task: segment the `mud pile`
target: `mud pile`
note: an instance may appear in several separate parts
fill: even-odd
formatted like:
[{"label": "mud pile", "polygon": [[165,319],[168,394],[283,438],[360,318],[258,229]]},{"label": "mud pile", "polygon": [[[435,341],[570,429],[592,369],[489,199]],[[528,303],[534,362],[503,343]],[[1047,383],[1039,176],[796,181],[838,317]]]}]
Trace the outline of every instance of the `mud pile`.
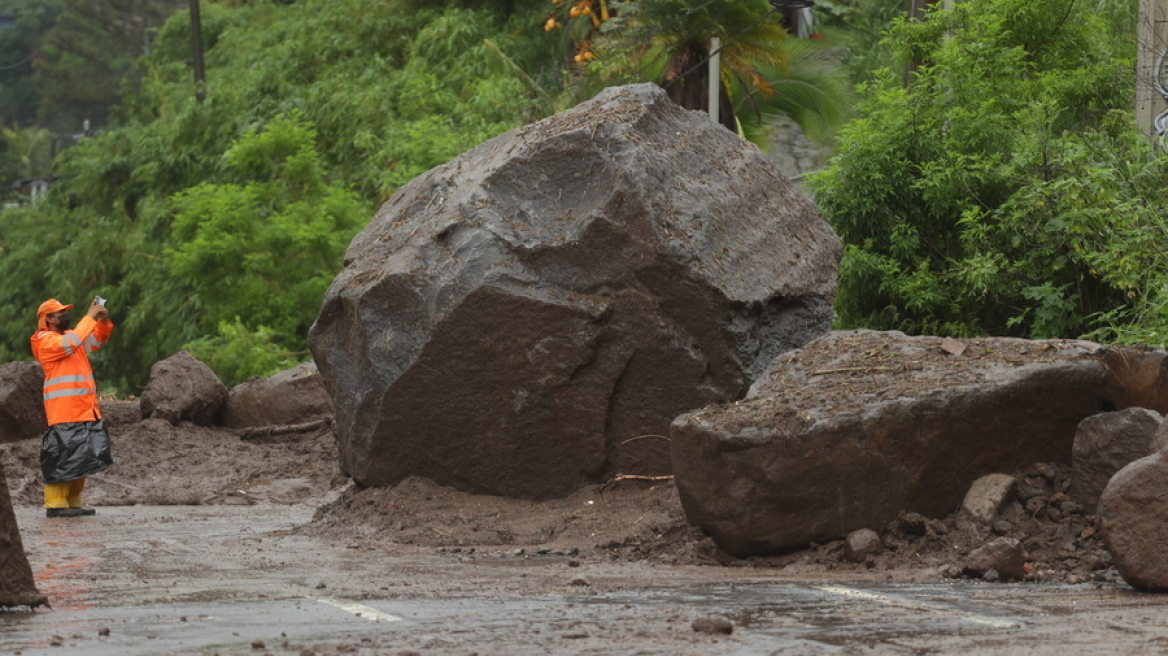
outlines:
[{"label": "mud pile", "polygon": [[[1067,462],[1038,462],[1007,474],[1009,493],[986,520],[975,521],[955,506],[949,515],[931,517],[904,510],[882,525],[870,526],[867,542],[843,540],[807,544],[781,556],[736,557],[720,549],[710,537],[688,523],[673,479],[625,476],[585,487],[559,500],[535,501],[466,493],[416,476],[388,488],[366,488],[351,482],[339,469],[334,428],[328,417],[296,424],[229,428],[143,418],[138,401],[102,400],[118,465],[89,480],[87,502],[100,506],[128,504],[170,505],[247,504],[261,512],[266,504],[308,504],[318,507],[314,521],[298,530],[330,538],[339,544],[371,545],[395,543],[435,549],[453,558],[536,558],[597,559],[649,564],[729,566],[781,570],[783,574],[812,578],[924,581],[963,577],[990,581],[1007,577],[1001,572],[975,566],[976,552],[989,544],[1014,541],[1027,554],[1021,580],[1067,582],[1109,582],[1118,580],[1092,508],[1071,499],[1073,467]],[[40,506],[39,438],[0,445],[0,462],[5,466],[14,504]]]},{"label": "mud pile", "polygon": [[457,558],[537,558],[569,555],[577,559],[600,559],[651,564],[725,566],[780,570],[785,574],[817,578],[874,579],[901,582],[964,578],[991,581],[1007,579],[1003,574],[972,571],[971,556],[980,548],[1003,537],[1017,540],[1027,555],[1023,580],[1072,583],[1120,581],[1099,533],[1099,519],[1065,496],[1071,484],[1069,464],[1037,463],[1016,474],[1014,491],[992,524],[980,525],[957,511],[940,519],[907,512],[875,530],[880,547],[857,562],[849,557],[845,539],[814,545],[779,556],[739,558],[725,552],[699,529],[687,524],[674,483],[627,480],[587,487],[563,499],[536,502],[465,493],[414,477],[392,488],[349,488],[336,500],[319,508],[314,520],[300,531],[354,544],[387,542],[431,547]]},{"label": "mud pile", "polygon": [[[780,556],[737,558],[718,548],[711,538],[687,523],[674,482],[625,479],[586,487],[561,499],[540,502],[466,493],[418,477],[389,488],[361,488],[339,473],[332,427],[244,440],[245,430],[141,420],[135,401],[103,401],[119,465],[89,480],[87,501],[99,508],[106,505],[250,504],[260,513],[265,504],[296,503],[320,504],[314,520],[300,530],[347,544],[396,542],[441,550],[453,558],[516,558],[563,557],[681,565],[753,567],[808,577],[867,578],[896,581],[923,581],[964,576],[965,559],[976,549],[999,537],[1017,538],[1029,554],[1027,580],[1069,582],[1118,580],[1098,533],[1098,518],[1066,498],[1072,469],[1066,464],[1036,464],[1016,475],[1016,491],[992,525],[982,526],[963,520],[958,512],[939,519],[906,512],[884,526],[873,527],[883,547],[857,563],[847,559],[844,539],[816,545]],[[0,445],[0,461],[7,467],[16,505],[40,506],[41,489],[38,467],[39,439]]]},{"label": "mud pile", "polygon": [[[231,429],[219,426],[200,426],[184,421],[174,425],[161,418],[142,419],[138,401],[101,400],[102,407],[109,429],[116,466],[87,480],[85,502],[92,506],[129,505],[278,504],[311,502],[347,481],[338,468],[335,439],[329,422],[302,425],[300,430],[271,434],[255,429]],[[42,487],[39,466],[40,439],[29,439],[0,446],[0,459],[8,469],[8,484],[16,505],[41,505]]]}]

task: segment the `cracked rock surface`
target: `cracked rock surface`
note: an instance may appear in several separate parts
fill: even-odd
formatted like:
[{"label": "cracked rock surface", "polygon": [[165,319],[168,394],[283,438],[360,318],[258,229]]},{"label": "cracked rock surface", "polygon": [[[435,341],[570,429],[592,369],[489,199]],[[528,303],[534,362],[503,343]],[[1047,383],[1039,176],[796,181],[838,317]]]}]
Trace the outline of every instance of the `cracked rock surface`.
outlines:
[{"label": "cracked rock surface", "polygon": [[672,418],[691,409],[738,398],[776,356],[829,331],[840,242],[817,210],[756,148],[697,113],[678,108],[653,84],[612,88],[567,112],[499,136],[418,178],[397,192],[349,247],[345,268],[333,282],[310,336],[310,346],[334,405],[342,469],[363,485],[386,486],[417,475],[466,491],[536,499],[557,497],[618,474],[663,475],[672,471],[666,431]]}]

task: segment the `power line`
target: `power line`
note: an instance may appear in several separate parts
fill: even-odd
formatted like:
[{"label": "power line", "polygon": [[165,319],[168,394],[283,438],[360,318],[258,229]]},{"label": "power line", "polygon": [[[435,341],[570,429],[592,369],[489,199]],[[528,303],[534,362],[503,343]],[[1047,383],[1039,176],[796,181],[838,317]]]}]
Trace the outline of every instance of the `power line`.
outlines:
[{"label": "power line", "polygon": [[23,65],[29,61],[34,57],[35,53],[32,53],[22,60],[14,64],[2,66],[0,66],[0,71],[4,71],[13,69]]}]

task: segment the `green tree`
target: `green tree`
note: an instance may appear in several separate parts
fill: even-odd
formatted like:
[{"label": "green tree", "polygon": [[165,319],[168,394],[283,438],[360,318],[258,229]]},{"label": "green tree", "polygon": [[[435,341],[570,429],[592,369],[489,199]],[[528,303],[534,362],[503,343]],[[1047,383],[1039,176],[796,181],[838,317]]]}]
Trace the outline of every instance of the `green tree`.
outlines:
[{"label": "green tree", "polygon": [[0,32],[0,123],[16,127],[30,126],[36,121],[40,104],[40,93],[34,81],[34,64],[46,33],[50,30],[65,7],[64,0],[4,0],[0,5],[0,10],[15,17],[15,26]]},{"label": "green tree", "polygon": [[287,352],[278,345],[282,338],[264,326],[251,330],[237,319],[233,322],[220,322],[216,333],[203,336],[185,346],[192,356],[208,365],[227,386],[231,387],[256,376],[267,376],[294,366],[303,359],[303,353]]},{"label": "green tree", "polygon": [[891,43],[884,39],[885,34],[896,19],[904,16],[908,8],[908,0],[816,0],[816,14],[823,23],[829,44],[836,49],[853,82],[869,82],[877,72],[886,68],[904,66],[907,62],[899,59]]},{"label": "green tree", "polygon": [[[1039,0],[1022,4],[1009,0],[968,0],[951,12],[935,10],[925,22],[898,21],[888,37],[904,58],[913,53],[925,62],[905,88],[901,71],[891,70],[865,88],[858,115],[843,133],[838,157],[812,183],[818,202],[846,244],[837,303],[838,325],[939,334],[994,334],[1038,337],[1075,336],[1098,326],[1099,313],[1121,307],[1127,299],[1108,274],[1101,274],[1100,243],[1082,237],[1100,228],[1075,207],[1074,194],[1050,194],[1087,170],[1108,171],[1108,179],[1119,180],[1128,166],[1116,157],[1146,163],[1150,155],[1124,134],[1134,132],[1129,115],[1133,94],[1133,43],[1115,40],[1099,16],[1079,11],[1072,0]],[[1126,196],[1103,201],[1103,213],[1146,200]],[[1098,203],[1110,194],[1136,194],[1139,184],[1092,194]],[[1119,154],[1099,149],[1101,143],[1124,144]],[[1088,157],[1072,167],[1071,156]]]},{"label": "green tree", "polygon": [[4,151],[16,169],[7,171],[13,177],[31,178],[46,175],[50,172],[53,156],[53,136],[47,129],[31,127],[23,129],[13,129],[5,128],[0,131],[0,138],[3,142]]},{"label": "green tree", "polygon": [[117,344],[96,354],[95,369],[106,388],[134,394],[144,385],[151,365],[185,347],[235,354],[213,359],[225,380],[304,356],[305,334],[350,237],[397,186],[492,136],[537,117],[542,111],[529,79],[554,87],[553,37],[532,29],[535,0],[506,3],[419,3],[414,0],[337,0],[325,3],[202,3],[207,79],[205,102],[194,100],[189,15],[178,11],[157,32],[148,55],[138,61],[142,75],[116,110],[118,126],[82,140],[58,156],[53,173],[61,176],[44,201],[24,210],[0,210],[0,232],[6,240],[0,254],[0,273],[8,281],[0,293],[0,358],[26,359],[35,306],[49,296],[85,303],[96,292],[109,299],[117,326]]},{"label": "green tree", "polygon": [[35,62],[36,84],[43,103],[38,119],[58,131],[77,130],[87,118],[94,128],[107,125],[111,108],[118,104],[123,85],[132,81],[131,75],[136,60],[148,53],[151,32],[157,29],[173,11],[177,1],[147,0],[64,0],[64,7],[50,30],[45,34],[40,50],[41,57]]},{"label": "green tree", "polygon": [[245,134],[224,156],[225,177],[238,182],[201,184],[174,196],[176,211],[173,227],[175,247],[165,253],[171,274],[190,281],[203,306],[197,318],[204,333],[214,333],[224,322],[239,321],[251,331],[266,327],[286,349],[306,351],[306,335],[326,289],[339,268],[345,247],[364,221],[364,206],[348,190],[327,184],[315,145],[316,134],[311,125],[293,116],[275,120],[262,131]]}]

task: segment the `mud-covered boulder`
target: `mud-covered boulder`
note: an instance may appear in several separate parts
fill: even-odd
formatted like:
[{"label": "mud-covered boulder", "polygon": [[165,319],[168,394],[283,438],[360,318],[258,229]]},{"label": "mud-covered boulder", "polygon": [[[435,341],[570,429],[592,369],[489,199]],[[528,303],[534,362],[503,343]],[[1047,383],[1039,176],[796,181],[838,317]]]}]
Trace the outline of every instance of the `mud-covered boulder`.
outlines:
[{"label": "mud-covered boulder", "polygon": [[47,424],[42,395],[44,376],[40,364],[34,361],[17,361],[0,365],[0,444],[41,437],[47,429]]},{"label": "mud-covered boulder", "polygon": [[871,555],[879,554],[884,548],[882,540],[874,530],[864,528],[854,531],[848,534],[844,540],[843,550],[845,558],[854,562],[863,562]]},{"label": "mud-covered boulder", "polygon": [[1168,590],[1168,478],[1168,451],[1159,451],[1129,464],[1114,475],[1102,493],[1099,504],[1099,513],[1103,538],[1112,557],[1113,565],[1126,582],[1137,589],[1163,592]]},{"label": "mud-covered boulder", "polygon": [[937,518],[958,508],[974,480],[989,473],[1019,470],[1032,462],[1069,462],[1077,423],[1104,408],[1105,371],[1092,343],[1057,340],[980,339],[946,340],[936,337],[909,337],[897,332],[845,331],[833,333],[778,358],[742,402],[709,407],[680,416],[671,427],[674,473],[687,520],[703,529],[731,554],[744,555],[783,552],[839,538],[865,526],[882,526],[904,509]]},{"label": "mud-covered boulder", "polygon": [[671,470],[666,432],[672,418],[689,409],[738,398],[774,357],[828,331],[841,243],[815,207],[752,145],[709,121],[707,115],[678,108],[654,84],[612,88],[567,112],[500,136],[419,177],[396,193],[351,244],[310,334],[310,347],[333,400],[343,469],[361,483],[381,487],[415,474],[467,491],[536,498],[564,495],[589,480],[616,474],[664,474]]},{"label": "mud-covered boulder", "polygon": [[47,604],[46,598],[37,590],[32,572],[25,553],[13,510],[3,463],[0,461],[0,608],[18,606],[39,606]]},{"label": "mud-covered boulder", "polygon": [[998,575],[987,577],[1011,580],[1022,579],[1025,575],[1025,567],[1028,556],[1020,541],[1014,538],[1000,537],[972,551],[965,560],[962,569],[965,575],[978,578],[985,577],[992,572]]},{"label": "mud-covered boulder", "polygon": [[1014,493],[1016,482],[1016,478],[1007,474],[996,473],[983,476],[974,481],[963,499],[961,509],[964,514],[975,521],[984,524],[992,523],[997,517],[999,512]]},{"label": "mud-covered boulder", "polygon": [[215,373],[204,363],[198,360],[184,350],[153,365],[149,381],[140,398],[141,419],[163,419],[173,424],[186,421],[203,426],[211,426],[221,418],[227,403],[228,390]]},{"label": "mud-covered boulder", "polygon": [[1100,495],[1113,475],[1129,463],[1150,454],[1153,439],[1163,419],[1159,412],[1145,408],[1128,408],[1120,411],[1101,413],[1084,419],[1078,427],[1073,444],[1073,470],[1072,483],[1068,493],[1071,499],[1090,510],[1095,510]]},{"label": "mud-covered boulder", "polygon": [[232,388],[229,393],[226,405],[225,423],[228,427],[237,428],[304,423],[332,416],[332,404],[315,363],[310,361],[271,376],[253,378]]},{"label": "mud-covered boulder", "polygon": [[1149,446],[1149,454],[1161,451],[1168,450],[1168,421],[1162,421],[1157,429],[1152,441]]}]

